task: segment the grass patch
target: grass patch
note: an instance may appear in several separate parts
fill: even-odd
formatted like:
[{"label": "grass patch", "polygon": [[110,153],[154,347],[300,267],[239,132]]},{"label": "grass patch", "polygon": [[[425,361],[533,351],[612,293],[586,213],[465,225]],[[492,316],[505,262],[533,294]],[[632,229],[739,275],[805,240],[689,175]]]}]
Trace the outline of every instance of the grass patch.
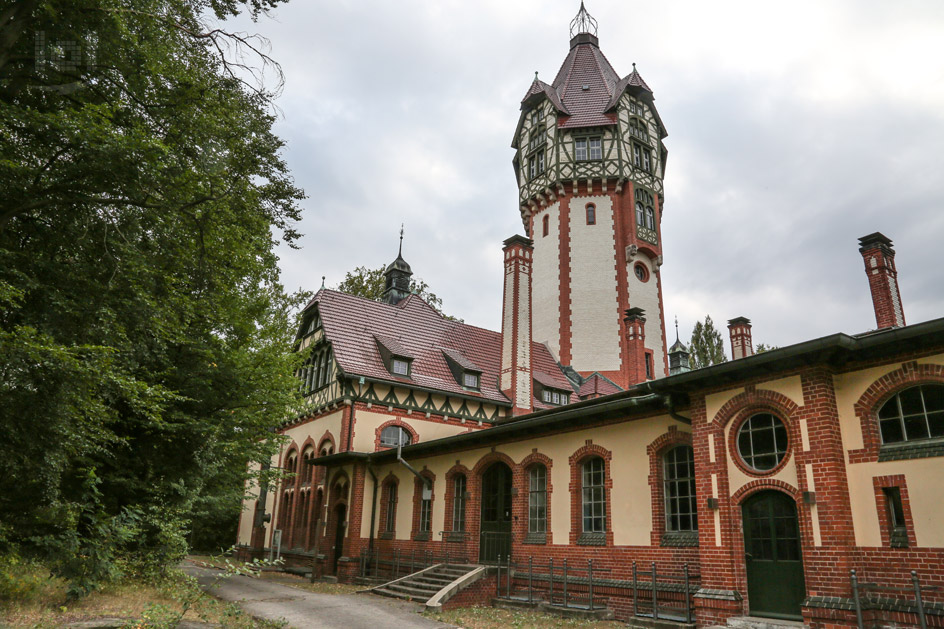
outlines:
[{"label": "grass patch", "polygon": [[455,625],[463,629],[539,628],[544,629],[573,628],[625,629],[625,623],[613,621],[595,621],[567,618],[526,611],[514,611],[482,606],[474,606],[441,612],[424,612],[425,616],[443,623]]},{"label": "grass patch", "polygon": [[305,580],[298,582],[286,582],[285,584],[299,589],[322,594],[336,595],[353,594],[361,590],[365,589],[365,586],[334,583],[317,582],[311,583]]},{"label": "grass patch", "polygon": [[127,620],[127,627],[153,628],[174,626],[174,621],[184,606],[184,601],[193,601],[183,619],[211,623],[234,628],[278,627],[282,624],[257,620],[245,614],[237,605],[221,601],[209,596],[197,597],[198,590],[195,581],[177,570],[170,570],[164,578],[155,581],[127,578],[117,583],[107,585],[78,600],[66,602],[67,583],[50,575],[42,566],[31,564],[22,568],[28,572],[29,581],[38,584],[26,595],[0,601],[0,627],[27,627],[37,629],[60,627],[69,623],[106,618],[118,618]]}]

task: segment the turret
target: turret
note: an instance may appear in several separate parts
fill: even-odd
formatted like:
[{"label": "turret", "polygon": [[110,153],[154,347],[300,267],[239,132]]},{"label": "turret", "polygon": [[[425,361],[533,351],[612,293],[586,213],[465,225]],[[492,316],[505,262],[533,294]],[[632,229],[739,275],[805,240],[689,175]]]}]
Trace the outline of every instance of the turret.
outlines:
[{"label": "turret", "polygon": [[401,226],[400,237],[400,246],[397,258],[391,263],[387,267],[384,272],[385,280],[384,300],[388,303],[395,304],[410,295],[410,283],[412,275],[412,271],[410,265],[403,259],[402,253],[403,230]]},{"label": "turret", "polygon": [[[532,311],[533,341],[546,343],[560,362],[585,376],[597,371],[624,388],[646,378],[639,365],[640,350],[650,354],[650,378],[664,377],[668,370],[661,291],[663,183],[666,130],[655,107],[652,91],[635,68],[622,79],[600,50],[597,21],[582,6],[571,24],[569,51],[555,79],[549,84],[535,77],[523,99],[512,146],[516,149],[513,165],[518,184],[521,218],[534,247],[532,296],[537,307]],[[633,327],[644,326],[645,345],[641,349],[623,314],[633,307],[647,312],[643,323],[634,320]]]}]

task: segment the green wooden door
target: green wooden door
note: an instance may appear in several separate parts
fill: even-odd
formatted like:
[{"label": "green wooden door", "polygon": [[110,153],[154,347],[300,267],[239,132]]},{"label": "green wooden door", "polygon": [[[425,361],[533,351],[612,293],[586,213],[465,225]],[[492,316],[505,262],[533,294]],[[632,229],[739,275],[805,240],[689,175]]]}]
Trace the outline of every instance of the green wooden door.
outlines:
[{"label": "green wooden door", "polygon": [[794,500],[784,493],[770,490],[757,493],[744,502],[742,506],[749,605],[751,615],[788,619],[801,619],[801,604],[805,596],[805,589],[796,506]]},{"label": "green wooden door", "polygon": [[494,562],[500,558],[506,558],[511,552],[511,504],[512,473],[508,466],[499,462],[488,468],[482,478],[481,514],[480,521],[480,562]]}]

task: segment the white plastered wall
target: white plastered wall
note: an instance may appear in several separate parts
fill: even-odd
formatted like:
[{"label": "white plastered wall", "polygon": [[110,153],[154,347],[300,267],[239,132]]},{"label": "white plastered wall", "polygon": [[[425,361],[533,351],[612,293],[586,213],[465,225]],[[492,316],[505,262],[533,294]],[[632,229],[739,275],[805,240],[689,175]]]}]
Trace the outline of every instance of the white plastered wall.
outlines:
[{"label": "white plastered wall", "polygon": [[[571,199],[569,220],[570,240],[570,311],[572,347],[572,366],[579,371],[616,371],[620,369],[620,330],[616,270],[616,259],[612,201],[609,196],[579,196]],[[586,225],[586,206],[591,203],[595,206],[596,220],[594,225]]]},{"label": "white plastered wall", "polygon": [[[629,306],[642,308],[645,312],[645,347],[653,351],[653,374],[655,378],[664,377],[665,353],[662,328],[663,316],[660,305],[659,296],[658,278],[655,272],[656,268],[652,260],[646,254],[639,254],[628,261],[627,266],[628,298]],[[634,267],[636,263],[644,264],[649,278],[644,283],[635,274]]]},{"label": "white plastered wall", "polygon": [[[559,239],[560,203],[556,202],[551,204],[533,218],[533,234],[534,252],[532,276],[532,341],[547,344],[556,361],[560,356],[560,284],[559,261],[560,246]],[[543,237],[543,218],[546,214],[549,218],[549,234]]]}]

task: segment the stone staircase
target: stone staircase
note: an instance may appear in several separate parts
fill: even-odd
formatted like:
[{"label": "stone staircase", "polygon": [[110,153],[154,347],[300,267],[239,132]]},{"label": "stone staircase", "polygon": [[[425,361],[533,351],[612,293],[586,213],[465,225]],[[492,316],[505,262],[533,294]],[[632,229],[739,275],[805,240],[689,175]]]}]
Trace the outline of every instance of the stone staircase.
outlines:
[{"label": "stone staircase", "polygon": [[430,609],[437,609],[448,599],[463,588],[485,575],[485,567],[476,565],[454,564],[438,564],[370,589],[371,593],[424,603]]},{"label": "stone staircase", "polygon": [[719,625],[706,628],[708,629],[802,629],[804,626],[802,622],[747,616],[729,618],[725,626]]}]

